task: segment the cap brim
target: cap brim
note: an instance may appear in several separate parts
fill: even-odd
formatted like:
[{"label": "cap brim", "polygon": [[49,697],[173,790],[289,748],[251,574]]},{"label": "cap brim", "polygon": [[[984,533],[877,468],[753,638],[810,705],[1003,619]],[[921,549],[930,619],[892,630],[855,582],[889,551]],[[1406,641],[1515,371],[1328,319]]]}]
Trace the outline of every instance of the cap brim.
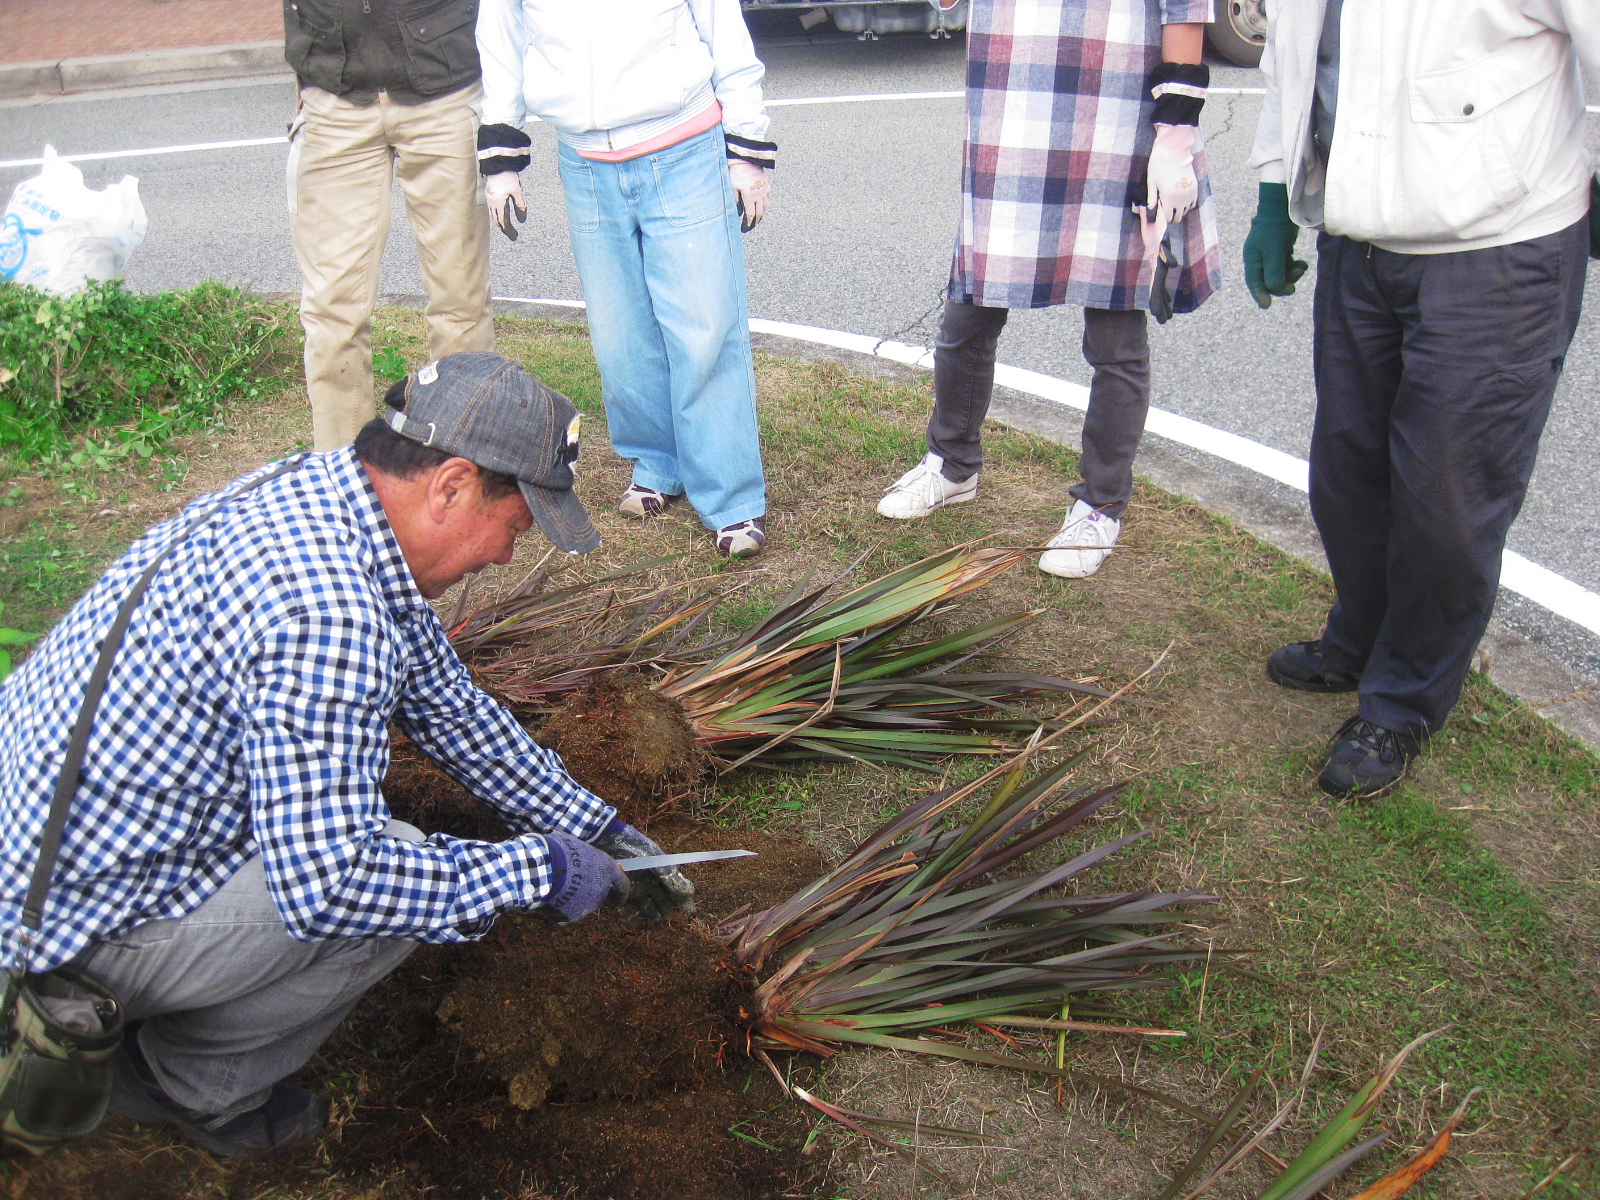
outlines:
[{"label": "cap brim", "polygon": [[575,492],[569,489],[557,491],[519,480],[519,487],[532,515],[542,531],[557,547],[569,553],[586,554],[599,547],[601,540]]}]

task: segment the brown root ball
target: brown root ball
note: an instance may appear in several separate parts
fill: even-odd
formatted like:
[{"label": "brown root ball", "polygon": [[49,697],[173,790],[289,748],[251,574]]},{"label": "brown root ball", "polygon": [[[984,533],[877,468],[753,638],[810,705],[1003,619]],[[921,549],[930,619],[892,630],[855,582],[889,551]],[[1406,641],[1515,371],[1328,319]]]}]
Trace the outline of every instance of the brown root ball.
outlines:
[{"label": "brown root ball", "polygon": [[560,754],[570,775],[617,809],[625,821],[641,828],[675,808],[677,800],[695,786],[708,769],[709,758],[698,745],[680,704],[653,691],[643,677],[628,671],[598,676],[564,700],[538,731],[539,743]]},{"label": "brown root ball", "polygon": [[473,1050],[482,1069],[505,1082],[511,1104],[526,1111],[550,1102],[579,1103],[642,1097],[677,1089],[698,1089],[723,1068],[725,1058],[743,1053],[748,990],[723,946],[692,926],[673,922],[629,927],[603,916],[578,925],[552,926],[531,918],[502,918],[486,941],[476,969],[456,984],[437,1008],[438,1017]]}]

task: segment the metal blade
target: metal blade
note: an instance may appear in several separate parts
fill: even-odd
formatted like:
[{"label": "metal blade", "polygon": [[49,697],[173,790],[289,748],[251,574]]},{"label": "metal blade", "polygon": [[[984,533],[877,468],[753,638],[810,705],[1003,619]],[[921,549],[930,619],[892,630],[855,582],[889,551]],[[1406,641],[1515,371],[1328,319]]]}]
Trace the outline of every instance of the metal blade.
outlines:
[{"label": "metal blade", "polygon": [[755,856],[756,852],[742,849],[722,850],[658,855],[618,860],[618,865],[627,872],[664,867],[671,867],[750,856]]}]

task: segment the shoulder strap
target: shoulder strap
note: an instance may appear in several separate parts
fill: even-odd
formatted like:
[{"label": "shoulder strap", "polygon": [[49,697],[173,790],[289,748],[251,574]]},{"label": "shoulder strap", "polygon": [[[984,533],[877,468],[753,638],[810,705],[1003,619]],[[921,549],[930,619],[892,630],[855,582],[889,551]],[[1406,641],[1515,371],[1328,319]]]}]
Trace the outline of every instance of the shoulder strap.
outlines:
[{"label": "shoulder strap", "polygon": [[270,471],[218,500],[186,525],[171,542],[155,556],[127,594],[101,647],[83,698],[54,793],[40,845],[39,856],[23,907],[22,924],[27,931],[24,943],[31,943],[31,934],[40,931],[44,903],[52,877],[72,799],[77,789],[88,742],[113,662],[140,603],[160,566],[187,537],[221,508],[267,482],[301,467],[308,456],[301,454],[285,461]]}]

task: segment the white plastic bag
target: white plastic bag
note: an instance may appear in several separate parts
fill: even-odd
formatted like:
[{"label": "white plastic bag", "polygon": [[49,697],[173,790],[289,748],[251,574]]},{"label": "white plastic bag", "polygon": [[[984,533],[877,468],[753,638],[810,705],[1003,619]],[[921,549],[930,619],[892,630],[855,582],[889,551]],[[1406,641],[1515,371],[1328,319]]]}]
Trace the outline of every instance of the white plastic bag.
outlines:
[{"label": "white plastic bag", "polygon": [[100,191],[87,188],[78,166],[60,159],[51,146],[46,145],[40,174],[17,185],[0,221],[0,277],[58,295],[68,295],[83,290],[88,280],[119,278],[132,251],[142,243],[149,224],[138,194],[138,180],[130,175]]}]

